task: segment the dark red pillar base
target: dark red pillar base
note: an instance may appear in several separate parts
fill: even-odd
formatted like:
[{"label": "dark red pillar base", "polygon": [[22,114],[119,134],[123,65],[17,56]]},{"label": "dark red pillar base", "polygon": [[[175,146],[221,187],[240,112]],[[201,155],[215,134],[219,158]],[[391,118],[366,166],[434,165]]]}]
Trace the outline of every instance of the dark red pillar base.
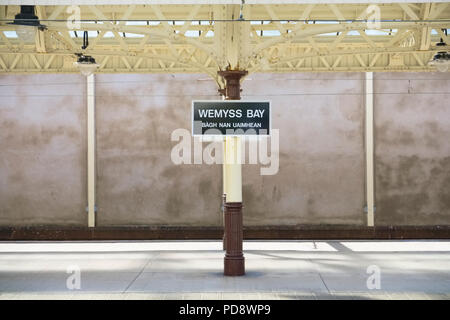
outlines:
[{"label": "dark red pillar base", "polygon": [[240,276],[245,275],[245,259],[243,256],[239,258],[233,257],[229,257],[225,256],[224,263],[224,275],[227,276]]},{"label": "dark red pillar base", "polygon": [[227,202],[225,205],[225,230],[226,252],[224,260],[224,275],[229,276],[241,276],[245,274],[245,262],[242,245],[243,245],[243,220],[242,209],[243,207],[241,202]]}]

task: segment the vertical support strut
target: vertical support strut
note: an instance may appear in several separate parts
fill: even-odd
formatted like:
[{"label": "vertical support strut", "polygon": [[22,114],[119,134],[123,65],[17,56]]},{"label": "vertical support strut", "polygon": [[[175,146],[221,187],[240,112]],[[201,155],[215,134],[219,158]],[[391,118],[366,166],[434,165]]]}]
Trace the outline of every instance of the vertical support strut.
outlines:
[{"label": "vertical support strut", "polygon": [[366,142],[365,140],[366,150],[366,188],[367,210],[367,224],[370,228],[374,226],[374,211],[375,207],[374,200],[374,134],[374,124],[373,97],[373,72],[365,72],[365,107],[366,111],[365,120],[365,134]]},{"label": "vertical support strut", "polygon": [[[225,190],[224,205],[224,246],[226,251],[224,261],[224,275],[229,276],[240,276],[245,274],[245,261],[243,253],[243,241],[242,188],[241,143],[240,137],[226,137],[224,149],[224,186]],[[226,71],[220,71],[217,73],[225,79],[226,86],[225,93],[225,100],[240,100],[240,79],[247,74],[247,71],[235,70],[228,70]]]},{"label": "vertical support strut", "polygon": [[96,177],[95,168],[95,81],[94,74],[87,76],[87,160],[88,166],[87,170],[88,206],[88,227],[95,227],[96,198],[95,191],[95,175]]}]

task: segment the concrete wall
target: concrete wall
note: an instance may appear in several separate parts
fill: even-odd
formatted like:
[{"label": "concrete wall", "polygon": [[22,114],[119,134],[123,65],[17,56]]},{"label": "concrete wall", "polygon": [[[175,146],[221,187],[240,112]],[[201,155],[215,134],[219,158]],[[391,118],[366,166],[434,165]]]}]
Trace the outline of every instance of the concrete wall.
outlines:
[{"label": "concrete wall", "polygon": [[[174,165],[170,160],[170,152],[175,143],[170,141],[170,133],[177,128],[190,128],[191,99],[218,99],[216,86],[203,75],[98,75],[97,87],[98,224],[103,226],[137,224],[196,225],[212,226],[223,224],[219,209],[222,190],[221,165]],[[363,139],[361,95],[363,89],[361,74],[285,75],[252,75],[243,88],[243,98],[273,100],[273,128],[280,128],[280,172],[273,176],[261,176],[257,165],[247,165],[243,168],[245,225],[290,225],[312,223],[362,224],[364,196]]]},{"label": "concrete wall", "polygon": [[178,128],[191,129],[191,99],[219,99],[216,84],[205,75],[197,75],[98,75],[96,90],[97,116],[96,114],[97,127],[98,209],[98,225],[137,225],[158,224],[181,225],[219,225],[222,220],[219,214],[222,183],[220,166],[196,165],[174,165],[170,160],[171,149],[177,143],[171,141],[171,132]]},{"label": "concrete wall", "polygon": [[87,224],[86,205],[86,132],[85,78],[78,75],[1,75],[0,80],[0,226],[45,224],[58,225],[78,225],[83,226]]},{"label": "concrete wall", "polygon": [[374,91],[375,137],[376,202],[375,225],[450,225],[450,80],[449,73],[437,73],[375,73]]},{"label": "concrete wall", "polygon": [[251,80],[244,83],[242,97],[250,99],[267,99],[272,101],[273,128],[280,129],[280,170],[276,176],[260,176],[258,166],[246,166],[243,173],[244,217],[246,225],[344,224],[363,224],[364,187],[363,119],[364,111],[362,103],[363,83],[363,73],[323,73],[319,74],[266,74],[250,75]]},{"label": "concrete wall", "polygon": [[[219,99],[215,83],[203,74],[153,75],[98,74],[96,79],[97,173],[97,226],[153,225],[222,226],[220,207],[222,188],[222,170],[220,165],[174,165],[170,159],[171,148],[177,143],[170,140],[171,131],[178,128],[191,129],[191,99]],[[260,165],[245,165],[243,169],[244,225],[350,224],[365,225],[364,202],[364,75],[360,73],[252,74],[243,84],[243,99],[271,99],[273,108],[273,128],[280,128],[280,169],[276,176],[260,176]],[[0,225],[87,225],[86,204],[86,122],[85,79],[77,75],[42,75],[4,76],[0,77]],[[450,174],[449,113],[448,94],[449,74],[375,73],[376,204],[375,221],[377,225],[432,224],[450,224]]]}]

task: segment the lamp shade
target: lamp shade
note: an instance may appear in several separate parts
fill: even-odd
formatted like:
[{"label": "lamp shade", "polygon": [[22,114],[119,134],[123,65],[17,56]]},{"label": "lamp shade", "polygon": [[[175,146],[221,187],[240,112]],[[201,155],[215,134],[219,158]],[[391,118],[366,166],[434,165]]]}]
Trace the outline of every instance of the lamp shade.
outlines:
[{"label": "lamp shade", "polygon": [[95,63],[91,63],[75,62],[74,64],[79,70],[82,75],[87,76],[88,76],[95,72],[99,65]]},{"label": "lamp shade", "polygon": [[16,27],[16,32],[19,38],[23,40],[21,41],[28,42],[34,42],[35,40],[36,33],[36,29],[34,26],[18,25]]},{"label": "lamp shade", "polygon": [[19,37],[25,42],[35,42],[36,29],[44,30],[46,27],[40,24],[39,18],[35,14],[35,6],[26,6],[20,6],[20,13],[16,14],[13,22],[8,24],[16,25],[16,32]]},{"label": "lamp shade", "polygon": [[434,55],[433,59],[429,62],[429,65],[436,67],[436,69],[440,72],[446,72],[449,70],[450,66],[450,54],[446,52],[438,52],[438,53]]},{"label": "lamp shade", "polygon": [[87,76],[91,75],[99,66],[93,57],[81,54],[78,54],[78,58],[77,62],[74,63],[74,66],[77,67],[82,75]]}]

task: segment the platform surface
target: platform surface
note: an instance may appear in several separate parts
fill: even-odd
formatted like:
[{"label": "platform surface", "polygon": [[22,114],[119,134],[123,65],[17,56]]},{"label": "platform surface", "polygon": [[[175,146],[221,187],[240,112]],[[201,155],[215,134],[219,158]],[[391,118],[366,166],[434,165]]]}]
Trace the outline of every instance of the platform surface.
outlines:
[{"label": "platform surface", "polygon": [[222,243],[218,241],[122,241],[90,242],[0,242],[0,299],[450,299],[450,240],[413,241],[245,241],[244,248],[246,275],[241,277],[223,277],[223,258]]}]

